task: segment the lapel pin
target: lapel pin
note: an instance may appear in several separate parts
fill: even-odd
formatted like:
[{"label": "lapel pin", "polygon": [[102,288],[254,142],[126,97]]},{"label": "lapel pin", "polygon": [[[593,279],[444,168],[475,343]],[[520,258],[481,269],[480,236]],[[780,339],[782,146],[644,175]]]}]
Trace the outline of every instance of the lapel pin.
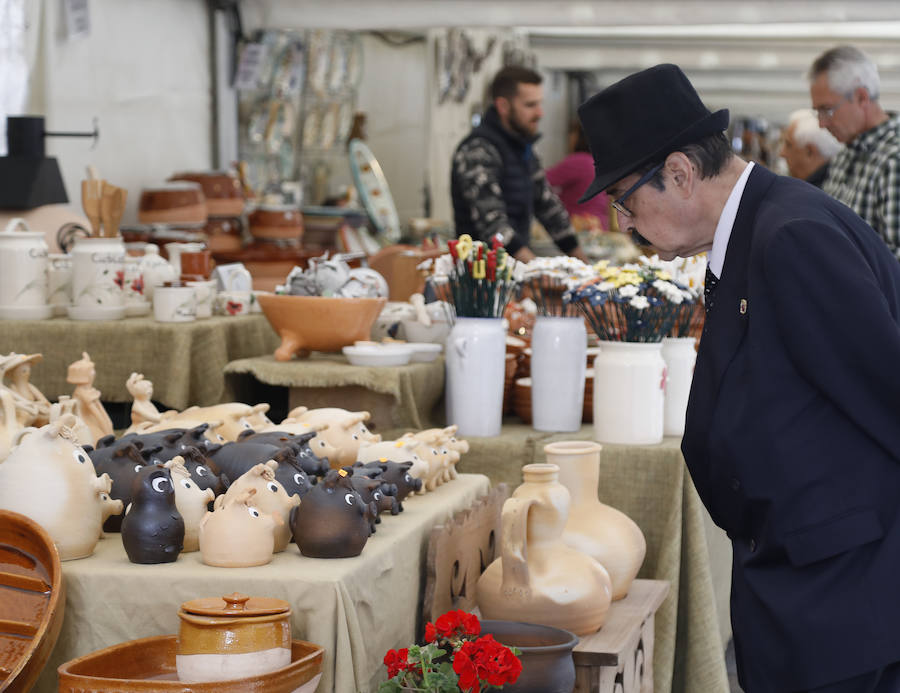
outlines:
[{"label": "lapel pin", "polygon": [[747,299],[741,299],[740,302],[740,314],[743,315],[747,313],[748,303]]}]

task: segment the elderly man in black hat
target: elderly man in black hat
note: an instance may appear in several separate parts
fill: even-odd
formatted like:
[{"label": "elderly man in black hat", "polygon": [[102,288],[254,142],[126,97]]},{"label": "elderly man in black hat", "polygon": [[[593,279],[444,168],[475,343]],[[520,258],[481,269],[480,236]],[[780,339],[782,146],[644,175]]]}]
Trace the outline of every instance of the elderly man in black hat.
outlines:
[{"label": "elderly man in black hat", "polygon": [[900,691],[900,368],[900,271],[892,254],[874,231],[850,209],[803,181],[779,176],[733,155],[723,131],[729,122],[726,109],[710,114],[681,70],[673,65],[660,65],[625,78],[586,101],[578,111],[595,159],[596,176],[584,198],[607,190],[622,228],[667,258],[709,252],[707,315],[694,373],[682,449],[696,488],[715,522],[729,533],[733,546],[731,612],[740,683],[748,693],[814,691],[835,693]]}]

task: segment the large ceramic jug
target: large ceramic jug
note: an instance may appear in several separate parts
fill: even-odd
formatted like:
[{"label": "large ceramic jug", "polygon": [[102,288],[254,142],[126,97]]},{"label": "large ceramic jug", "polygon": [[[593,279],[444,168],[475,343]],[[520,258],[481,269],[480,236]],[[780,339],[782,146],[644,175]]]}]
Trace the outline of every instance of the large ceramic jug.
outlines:
[{"label": "large ceramic jug", "polygon": [[535,430],[557,432],[574,432],[579,430],[582,422],[585,385],[587,338],[583,317],[538,316],[532,334],[530,367],[531,371],[532,425]]},{"label": "large ceramic jug", "polygon": [[506,349],[505,333],[501,318],[466,318],[462,317],[457,319],[447,339],[446,346],[446,412],[448,425],[457,425],[461,436],[497,436],[501,431]]},{"label": "large ceramic jug", "polygon": [[612,581],[612,600],[625,597],[643,562],[646,552],[646,541],[638,525],[622,512],[599,501],[597,495],[601,446],[591,441],[564,441],[547,444],[544,449],[548,463],[559,466],[559,481],[569,490],[571,497],[570,511],[562,537],[566,544],[594,558],[606,568]]},{"label": "large ceramic jug", "polygon": [[561,539],[569,513],[570,493],[558,480],[558,466],[551,464],[530,464],[523,468],[524,482],[503,505],[500,556],[484,571],[477,584],[477,603],[484,618],[531,622],[565,629],[581,636],[595,632],[605,623],[612,596],[611,582],[607,570],[593,558],[566,545]]},{"label": "large ceramic jug", "polygon": [[48,249],[43,231],[30,231],[22,218],[14,218],[0,233],[0,319],[43,319],[51,317],[52,309],[48,304]]}]

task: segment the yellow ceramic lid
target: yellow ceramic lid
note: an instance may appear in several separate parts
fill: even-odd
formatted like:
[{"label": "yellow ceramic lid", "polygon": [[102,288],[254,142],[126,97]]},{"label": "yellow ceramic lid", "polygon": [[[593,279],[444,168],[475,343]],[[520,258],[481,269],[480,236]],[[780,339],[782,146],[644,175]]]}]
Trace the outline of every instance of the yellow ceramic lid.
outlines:
[{"label": "yellow ceramic lid", "polygon": [[284,613],[290,610],[289,602],[281,599],[265,597],[252,597],[237,592],[217,598],[202,598],[189,601],[182,604],[181,609],[185,612],[199,615],[233,617],[245,616],[250,617]]}]

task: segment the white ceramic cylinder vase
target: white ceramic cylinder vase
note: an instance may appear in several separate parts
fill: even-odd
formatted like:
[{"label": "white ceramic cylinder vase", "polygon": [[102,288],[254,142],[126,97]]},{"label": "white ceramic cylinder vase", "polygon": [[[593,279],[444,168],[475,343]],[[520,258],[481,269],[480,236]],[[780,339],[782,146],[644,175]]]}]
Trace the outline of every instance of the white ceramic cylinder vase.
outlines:
[{"label": "white ceramic cylinder vase", "polygon": [[446,348],[446,412],[448,425],[458,425],[458,436],[497,436],[501,431],[506,347],[505,332],[501,318],[468,318],[462,317],[457,319],[447,339]]},{"label": "white ceramic cylinder vase", "polygon": [[0,234],[0,318],[9,319],[43,319],[51,316],[52,310],[48,303],[48,249],[43,231],[30,231],[22,218],[13,218]]},{"label": "white ceramic cylinder vase", "polygon": [[666,364],[667,374],[664,408],[664,434],[668,436],[681,436],[684,432],[686,409],[689,397],[696,357],[695,338],[691,337],[663,338],[661,353]]},{"label": "white ceramic cylinder vase", "polygon": [[557,432],[574,432],[580,429],[583,416],[583,406],[585,383],[587,336],[584,320],[580,317],[554,317],[540,316],[536,318],[532,334],[530,367],[531,371],[532,425],[535,430]]},{"label": "white ceramic cylinder vase", "polygon": [[72,250],[72,304],[76,311],[69,310],[70,316],[76,319],[117,319],[124,315],[125,294],[123,290],[125,277],[125,261],[126,251],[121,237],[89,237],[77,239]]},{"label": "white ceramic cylinder vase", "polygon": [[600,341],[600,351],[594,361],[593,421],[595,440],[602,443],[631,444],[655,444],[662,441],[666,366],[661,354],[661,343],[644,343]]}]

